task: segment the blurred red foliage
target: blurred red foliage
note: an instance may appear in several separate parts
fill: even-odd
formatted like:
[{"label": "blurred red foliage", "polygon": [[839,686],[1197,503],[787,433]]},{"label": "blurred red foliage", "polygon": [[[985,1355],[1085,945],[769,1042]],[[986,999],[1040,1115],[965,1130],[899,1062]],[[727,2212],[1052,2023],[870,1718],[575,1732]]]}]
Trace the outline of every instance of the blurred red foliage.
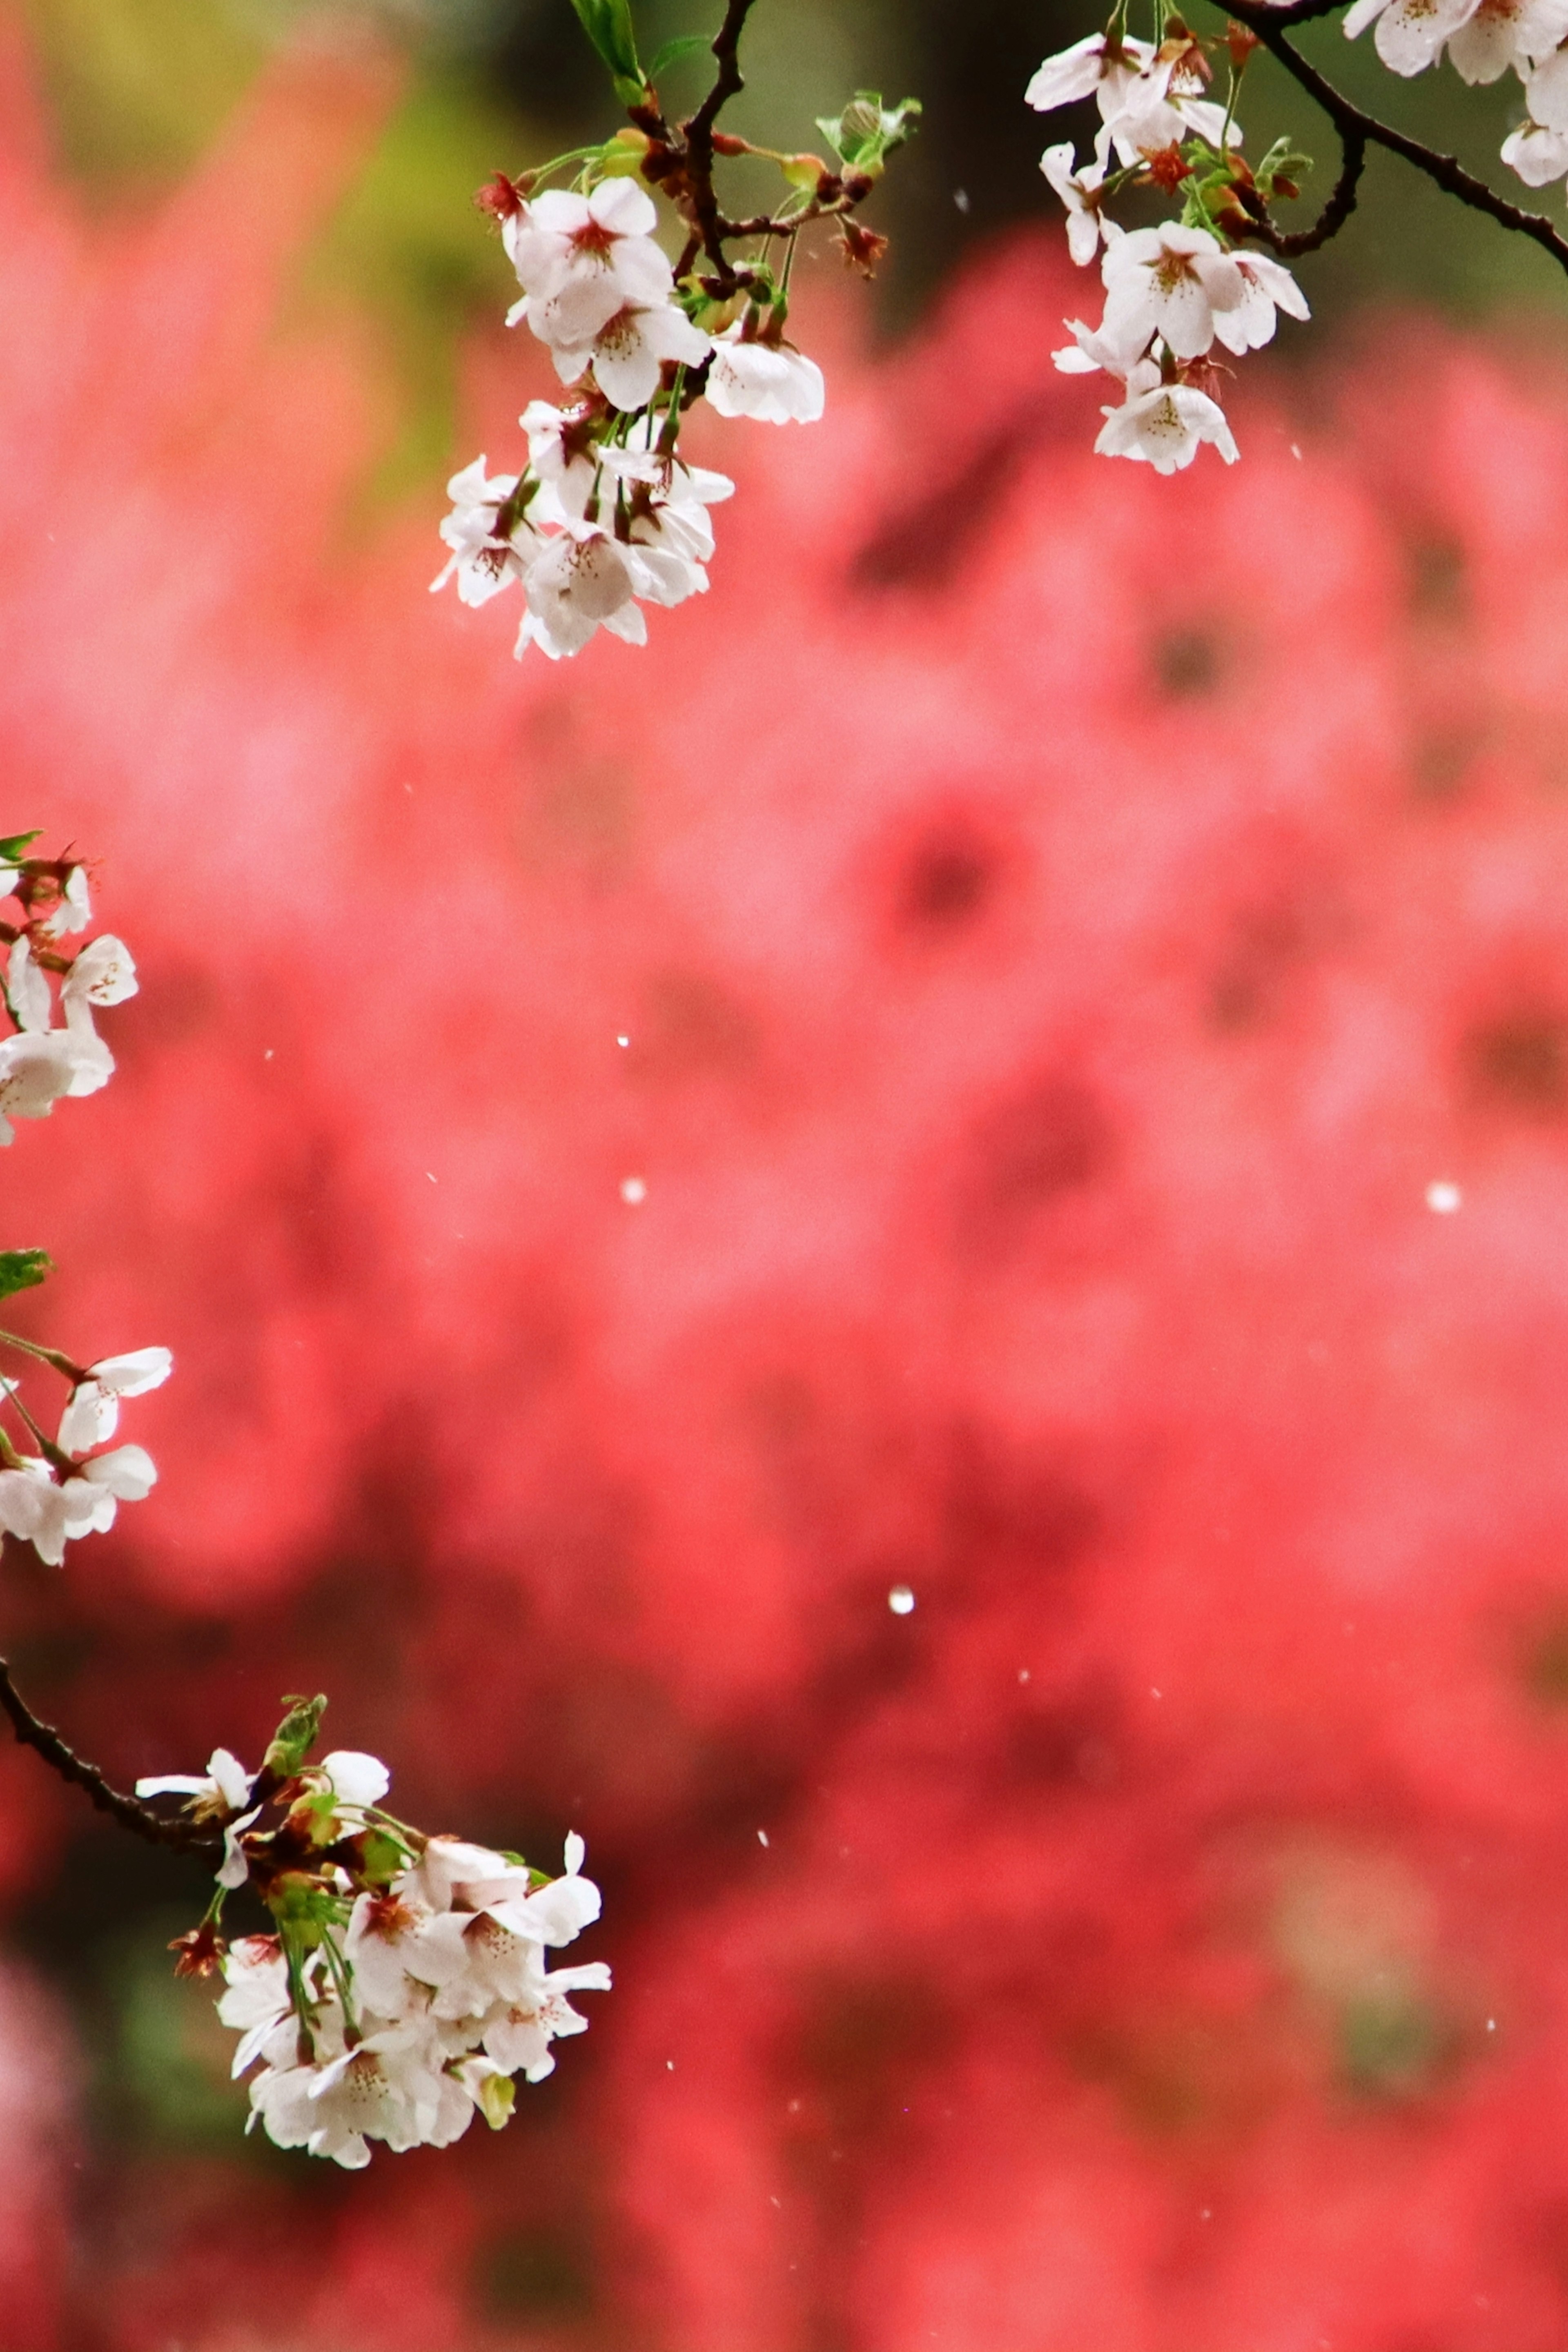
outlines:
[{"label": "blurred red foliage", "polygon": [[[414,1817],[538,1848],[585,1832],[618,1986],[509,2133],[340,2176],[239,2140],[240,2094],[215,2143],[152,2126],[94,2035],[131,1930],[156,1941],[139,1869],[25,1758],[0,1754],[0,1873],[26,1958],[0,1985],[0,2265],[6,2352],[399,2352],[513,2346],[717,2352],[1558,2352],[1568,2340],[1568,406],[1474,346],[1405,320],[1313,378],[1237,400],[1244,463],[1164,483],[1091,457],[1092,394],[1048,365],[1076,291],[1032,243],[999,252],[901,353],[868,364],[820,288],[805,340],[832,356],[829,420],[814,433],[717,430],[700,454],[736,473],[710,597],[560,670],[507,659],[511,617],[426,600],[437,505],[368,539],[344,523],[382,424],[357,334],[279,327],[294,257],[352,170],[391,89],[378,64],[317,49],[276,70],[202,173],[156,222],[106,220],[57,174],[15,50],[0,105],[0,719],[8,826],[42,823],[100,856],[99,904],[139,954],[146,992],[111,1023],[122,1075],[9,1154],[5,1241],[55,1248],[63,1272],[26,1310],[83,1356],[168,1340],[177,1379],[134,1413],[164,1473],[155,1496],[52,1576],[9,1557],[1,1596],[19,1673],[117,1773],[191,1767],[220,1738],[255,1754],[283,1689],[330,1687],[335,1738],[386,1753]],[[536,356],[500,335],[475,350],[464,444],[506,462]]]}]

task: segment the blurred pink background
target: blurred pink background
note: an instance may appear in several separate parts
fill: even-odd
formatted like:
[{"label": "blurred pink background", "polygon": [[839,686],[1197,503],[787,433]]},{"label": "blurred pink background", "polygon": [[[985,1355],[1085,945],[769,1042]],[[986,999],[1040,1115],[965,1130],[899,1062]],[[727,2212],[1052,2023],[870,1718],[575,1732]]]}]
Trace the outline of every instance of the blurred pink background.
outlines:
[{"label": "blurred pink background", "polygon": [[[291,268],[378,132],[396,79],[379,52],[308,41],[273,65],[176,196],[121,218],[61,174],[14,26],[0,94],[0,734],[11,826],[79,843],[145,986],[112,1024],[114,1087],[23,1133],[5,1160],[5,1244],[48,1245],[62,1270],[16,1313],[84,1358],[166,1340],[177,1376],[133,1413],[163,1473],[154,1496],[50,1572],[7,1549],[3,1624],[22,1686],[120,1777],[197,1767],[217,1739],[255,1759],[285,1690],[329,1689],[332,1738],[386,1755],[400,1811],[552,1858],[577,1828],[607,1906],[584,1947],[617,1981],[510,2129],[346,2176],[249,2140],[206,1993],[170,1979],[163,1946],[204,1901],[197,1875],[124,1846],[27,1757],[0,1750],[0,2344],[23,2352],[1558,2352],[1568,2344],[1568,410],[1560,365],[1400,316],[1321,336],[1310,373],[1249,362],[1233,406],[1244,462],[1164,483],[1091,457],[1095,396],[1047,358],[1080,294],[1043,235],[994,248],[898,352],[870,362],[855,296],[823,270],[797,316],[831,383],[820,429],[711,428],[699,454],[735,475],[710,597],[561,668],[508,658],[515,615],[429,600],[440,487],[365,517],[383,393],[361,328],[290,309]],[[499,328],[470,345],[458,448],[505,462],[541,358]]]}]

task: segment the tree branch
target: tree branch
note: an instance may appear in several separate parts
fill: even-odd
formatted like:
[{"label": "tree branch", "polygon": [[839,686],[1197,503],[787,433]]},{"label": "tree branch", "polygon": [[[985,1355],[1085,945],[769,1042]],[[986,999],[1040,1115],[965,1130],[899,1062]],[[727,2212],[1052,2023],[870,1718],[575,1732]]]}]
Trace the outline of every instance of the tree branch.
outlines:
[{"label": "tree branch", "polygon": [[753,0],[728,0],[723,22],[710,47],[719,68],[712,87],[684,127],[687,168],[693,210],[704,248],[716,268],[727,280],[732,273],[724,252],[719,207],[713,185],[713,129],[723,106],[745,87],[739,61],[740,40]]},{"label": "tree branch", "polygon": [[1363,110],[1336,89],[1286,38],[1282,26],[1329,12],[1318,0],[1293,0],[1293,5],[1273,5],[1270,0],[1227,0],[1227,14],[1248,27],[1333,123],[1344,147],[1345,162],[1338,183],[1314,230],[1300,233],[1309,241],[1298,244],[1280,232],[1277,251],[1310,251],[1337,232],[1353,208],[1360,164],[1355,152],[1372,142],[1401,157],[1448,194],[1539,244],[1568,273],[1568,242],[1545,215],[1531,213],[1498,195],[1487,184],[1463,168],[1455,156],[1443,154]]},{"label": "tree branch", "polygon": [[100,1769],[76,1754],[57,1730],[34,1715],[16,1689],[7,1662],[0,1658],[0,1704],[14,1727],[19,1743],[33,1748],[60,1778],[83,1790],[95,1808],[149,1843],[209,1858],[222,1849],[221,1835],[188,1821],[162,1818],[140,1799],[115,1790]]}]

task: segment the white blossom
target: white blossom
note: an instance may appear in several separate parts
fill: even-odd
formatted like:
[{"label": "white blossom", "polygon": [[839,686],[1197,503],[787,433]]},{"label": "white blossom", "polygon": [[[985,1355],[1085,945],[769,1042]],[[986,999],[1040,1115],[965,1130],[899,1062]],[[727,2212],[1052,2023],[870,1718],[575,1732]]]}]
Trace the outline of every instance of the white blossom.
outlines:
[{"label": "white blossom", "polygon": [[487,477],[483,454],[449,479],[447,488],[454,507],[439,526],[441,538],[452,551],[447,563],[430,585],[433,594],[456,576],[460,601],[470,606],[480,606],[523,574],[526,563],[540,540],[525,515],[504,539],[495,537],[499,510],[517,489],[518,476]]},{"label": "white blossom", "polygon": [[548,190],[503,223],[502,238],[525,293],[508,317],[509,325],[524,317],[533,332],[551,347],[576,350],[592,344],[616,314],[630,305],[658,305],[667,300],[674,285],[671,266],[652,237],[658,214],[647,193],[626,177],[604,180],[588,195]]},{"label": "white blossom", "polygon": [[728,418],[746,417],[777,424],[816,422],[824,414],[826,393],[821,367],[792,345],[746,338],[741,320],[714,337],[705,395],[717,413]]},{"label": "white blossom", "polygon": [[0,1145],[7,1145],[15,1139],[11,1120],[20,1118],[34,1118],[48,1116],[56,1101],[75,1090],[80,1058],[76,1039],[67,1030],[51,1030],[41,1033],[26,1031],[0,1042]]},{"label": "white blossom", "polygon": [[562,410],[544,401],[531,402],[519,420],[529,440],[530,467],[543,486],[552,505],[552,520],[582,520],[592,499],[599,473],[598,452],[587,434],[592,414],[588,409]]},{"label": "white blossom", "polygon": [[1215,339],[1237,356],[1268,343],[1275,332],[1277,310],[1303,321],[1310,317],[1307,301],[1292,275],[1280,262],[1265,254],[1237,254],[1233,257],[1245,289],[1240,301],[1230,308],[1216,310],[1214,314]]},{"label": "white blossom", "polygon": [[102,1006],[116,1005],[137,993],[139,986],[133,959],[122,941],[111,934],[102,934],[79,951],[62,985],[62,1001],[68,1005],[79,1000]]},{"label": "white blossom", "polygon": [[651,304],[627,303],[613,314],[591,341],[574,345],[551,343],[552,356],[563,383],[575,383],[591,364],[598,389],[620,410],[633,412],[645,407],[658,391],[665,361],[698,365],[710,354],[710,339],[694,325],[677,303],[668,301]]},{"label": "white blossom", "polygon": [[169,1775],[144,1777],[135,1782],[135,1792],[141,1799],[166,1793],[185,1795],[193,1801],[188,1809],[196,1820],[214,1819],[242,1811],[247,1803],[254,1779],[232,1752],[221,1747],[213,1751],[205,1776]]},{"label": "white blossom", "polygon": [[88,1378],[74,1388],[60,1423],[58,1442],[63,1451],[77,1455],[112,1437],[118,1425],[119,1400],[145,1393],[163,1384],[173,1369],[173,1357],[168,1348],[153,1347],[106,1359],[88,1368]]},{"label": "white blossom", "polygon": [[1101,265],[1107,296],[1101,333],[1114,347],[1147,342],[1158,332],[1177,360],[1194,360],[1209,351],[1215,334],[1215,314],[1239,306],[1248,292],[1237,263],[1209,232],[1169,222],[1153,228],[1133,231],[1108,247]]},{"label": "white blossom", "polygon": [[1067,209],[1067,232],[1069,254],[1074,263],[1084,267],[1092,262],[1099,248],[1102,229],[1114,226],[1102,220],[1099,199],[1105,174],[1104,163],[1091,163],[1077,172],[1071,142],[1062,142],[1047,149],[1040,158],[1040,169]]},{"label": "white blossom", "polygon": [[633,644],[646,644],[647,625],[637,601],[637,580],[627,550],[597,524],[573,522],[547,541],[529,570],[524,585],[527,608],[514,649],[519,656],[534,642],[552,661],[581,652],[601,626]]},{"label": "white blossom", "polygon": [[473,2116],[473,2100],[444,2070],[444,2053],[430,2034],[416,2025],[398,2024],[374,2032],[321,2064],[264,2069],[252,2082],[251,2101],[270,2137],[280,2147],[306,2147],[312,2155],[331,2158],[346,2168],[360,2168],[369,2162],[368,2140],[379,2139],[397,2152],[423,2143],[444,2147],[461,2135]]},{"label": "white blossom", "polygon": [[84,929],[91,919],[89,894],[85,866],[77,865],[70,867],[57,902],[40,920],[38,926],[47,936],[56,938]]},{"label": "white blossom", "polygon": [[1112,341],[1102,330],[1091,330],[1081,320],[1065,320],[1075,342],[1052,352],[1053,363],[1059,373],[1076,374],[1104,372],[1123,382],[1143,355],[1148,338],[1130,341]]},{"label": "white blossom", "polygon": [[509,2000],[497,2003],[483,2021],[483,2049],[508,2073],[521,2071],[531,2084],[545,2079],[556,2063],[548,2045],[554,2039],[586,2032],[589,2021],[572,2007],[565,1995],[573,1990],[610,1990],[612,1979],[608,1966],[601,1961],[545,1970],[542,1955],[529,1969],[524,1990]]},{"label": "white blossom", "polygon": [[1212,442],[1228,465],[1239,456],[1222,408],[1211,398],[1192,386],[1161,381],[1158,367],[1146,361],[1134,369],[1127,381],[1127,397],[1120,407],[1104,409],[1105,423],[1094,445],[1097,454],[1124,457],[1151,463],[1158,473],[1169,474],[1189,466],[1202,442]]},{"label": "white blossom", "polygon": [[1568,173],[1568,132],[1553,130],[1529,120],[1514,131],[1505,142],[1500,152],[1501,160],[1531,186],[1542,186]]},{"label": "white blossom", "polygon": [[34,958],[29,938],[25,934],[16,940],[10,951],[5,986],[7,1003],[19,1030],[28,1034],[47,1032],[52,1023],[53,1004],[47,978]]},{"label": "white blossom", "polygon": [[[258,1936],[238,1939],[226,1953],[221,1963],[226,1989],[216,2005],[221,2023],[241,2035],[231,2067],[231,2076],[237,2080],[259,2056],[268,2055],[271,2063],[285,2063],[297,2031],[288,1965],[277,1937]],[[268,2052],[274,2037],[286,2026],[289,2037]],[[138,1794],[148,1793],[144,1786],[139,1783]]]},{"label": "white blossom", "polygon": [[1474,15],[1479,0],[1354,0],[1342,21],[1345,37],[1354,39],[1369,25],[1375,23],[1374,43],[1380,58],[1394,72],[1408,79],[1434,65],[1443,48]]}]

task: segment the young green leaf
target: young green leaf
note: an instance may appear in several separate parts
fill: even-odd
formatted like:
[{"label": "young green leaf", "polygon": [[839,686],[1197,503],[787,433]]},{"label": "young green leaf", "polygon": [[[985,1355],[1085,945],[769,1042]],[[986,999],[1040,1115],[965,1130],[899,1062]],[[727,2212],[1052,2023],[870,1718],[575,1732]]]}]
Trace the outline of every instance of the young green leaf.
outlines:
[{"label": "young green leaf", "polygon": [[0,863],[13,865],[22,857],[30,845],[41,836],[41,829],[35,829],[0,839]]},{"label": "young green leaf", "polygon": [[880,175],[887,154],[911,137],[921,110],[920,101],[909,98],[893,108],[885,108],[879,92],[858,91],[837,118],[817,118],[817,127],[830,142],[846,168],[874,178]]},{"label": "young green leaf", "polygon": [[41,1284],[53,1269],[53,1262],[47,1251],[37,1248],[0,1251],[0,1298],[8,1297],[20,1291]]},{"label": "young green leaf", "polygon": [[711,51],[711,36],[689,34],[675,37],[666,41],[655,54],[648,67],[649,78],[656,81],[668,68],[683,57],[705,50]]},{"label": "young green leaf", "polygon": [[573,0],[573,5],[593,46],[611,74],[617,95],[626,103],[636,103],[648,87],[637,56],[629,0]]}]

